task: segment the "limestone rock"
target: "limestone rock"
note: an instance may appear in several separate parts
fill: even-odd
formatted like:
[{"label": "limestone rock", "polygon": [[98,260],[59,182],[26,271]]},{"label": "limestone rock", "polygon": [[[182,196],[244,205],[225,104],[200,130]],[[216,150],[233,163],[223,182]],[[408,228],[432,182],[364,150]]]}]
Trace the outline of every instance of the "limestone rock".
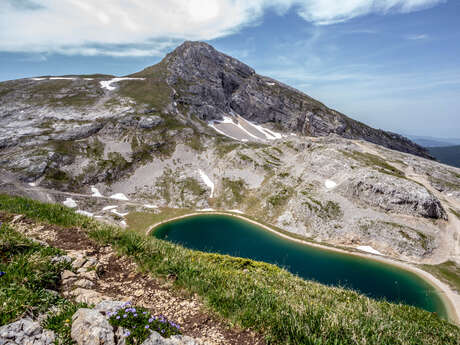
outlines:
[{"label": "limestone rock", "polygon": [[55,337],[54,332],[42,328],[38,322],[35,322],[30,319],[25,318],[4,326],[0,327],[0,345],[49,345],[54,343]]},{"label": "limestone rock", "polygon": [[147,117],[142,117],[139,121],[139,127],[143,128],[144,129],[150,129],[154,127],[158,126],[164,122],[162,118],[158,116],[151,116]]},{"label": "limestone rock", "polygon": [[81,308],[72,317],[73,324],[72,322],[71,337],[79,345],[115,345],[113,329],[104,316],[96,310]]}]

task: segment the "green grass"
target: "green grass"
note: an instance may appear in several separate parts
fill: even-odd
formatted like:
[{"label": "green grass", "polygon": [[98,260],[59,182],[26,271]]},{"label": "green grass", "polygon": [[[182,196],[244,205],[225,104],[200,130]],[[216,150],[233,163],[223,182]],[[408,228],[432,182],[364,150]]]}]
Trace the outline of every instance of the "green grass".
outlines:
[{"label": "green grass", "polygon": [[55,314],[49,314],[42,323],[42,327],[54,331],[59,344],[66,345],[74,344],[70,337],[71,318],[78,308],[87,307],[83,304],[75,304],[51,292],[59,288],[61,272],[65,269],[70,269],[70,263],[53,263],[51,258],[63,252],[55,248],[42,246],[22,235],[7,225],[1,225],[0,230],[0,271],[7,273],[0,280],[0,326],[11,323],[23,317],[26,313],[36,315],[45,313],[53,306],[59,311]]},{"label": "green grass", "polygon": [[369,166],[378,171],[389,175],[401,178],[405,178],[405,174],[401,171],[395,167],[389,164],[384,160],[378,156],[374,155],[370,153],[364,153],[357,151],[352,151],[352,152],[341,150],[341,153],[345,156],[353,159],[357,161],[366,166]]},{"label": "green grass", "polygon": [[460,212],[459,212],[452,208],[450,208],[450,210],[459,220],[460,218]]},{"label": "green grass", "polygon": [[451,261],[448,261],[438,265],[422,265],[423,269],[431,273],[437,277],[441,280],[445,282],[452,287],[455,291],[460,292],[460,267],[456,263]]},{"label": "green grass", "polygon": [[89,236],[101,244],[111,244],[119,253],[130,257],[138,263],[141,269],[155,276],[166,277],[169,273],[176,276],[175,286],[199,295],[210,309],[229,321],[244,328],[250,328],[264,334],[268,344],[339,344],[348,345],[365,344],[369,345],[392,344],[408,345],[431,344],[443,345],[458,344],[460,329],[442,320],[436,315],[414,307],[373,300],[350,290],[326,286],[299,278],[276,266],[250,260],[189,250],[174,244],[100,223],[86,217],[75,214],[73,210],[57,205],[44,204],[26,199],[0,196],[0,209],[14,213],[21,213],[36,219],[65,226],[78,226],[87,232]]}]

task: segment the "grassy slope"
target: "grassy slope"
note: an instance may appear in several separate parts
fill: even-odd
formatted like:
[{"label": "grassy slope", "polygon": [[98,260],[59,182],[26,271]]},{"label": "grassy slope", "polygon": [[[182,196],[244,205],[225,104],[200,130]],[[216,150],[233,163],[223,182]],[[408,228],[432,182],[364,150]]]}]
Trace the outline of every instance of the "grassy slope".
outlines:
[{"label": "grassy slope", "polygon": [[70,322],[68,322],[77,309],[86,305],[72,303],[51,292],[49,289],[57,290],[60,280],[60,275],[63,270],[71,267],[69,263],[53,263],[52,258],[61,253],[58,249],[43,246],[30,240],[14,230],[9,225],[0,225],[0,271],[7,273],[0,278],[0,326],[13,322],[29,314],[38,314],[46,312],[52,307],[56,308],[58,312],[47,317],[41,325],[45,328],[55,331],[59,344],[73,344],[70,337]]},{"label": "grassy slope", "polygon": [[92,238],[102,243],[111,244],[122,254],[130,256],[138,262],[141,268],[155,275],[163,276],[174,273],[177,277],[176,285],[201,296],[210,308],[232,322],[263,332],[266,336],[268,343],[289,344],[445,344],[458,344],[460,337],[460,329],[440,319],[434,314],[412,307],[373,300],[352,291],[324,286],[320,284],[303,280],[275,266],[250,260],[192,251],[170,243],[99,223],[60,205],[43,204],[31,200],[0,195],[0,209],[12,213],[20,213],[35,219],[64,226],[77,226],[87,231]]}]

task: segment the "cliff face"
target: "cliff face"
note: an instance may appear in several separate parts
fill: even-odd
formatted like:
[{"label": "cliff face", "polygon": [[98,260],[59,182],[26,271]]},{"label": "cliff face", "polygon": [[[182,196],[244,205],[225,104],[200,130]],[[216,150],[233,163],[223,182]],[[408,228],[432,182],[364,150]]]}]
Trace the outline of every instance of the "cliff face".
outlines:
[{"label": "cliff face", "polygon": [[[194,114],[203,120],[221,119],[225,115],[236,113],[248,120],[261,124],[270,123],[287,132],[316,137],[328,135],[332,133],[348,139],[361,139],[399,151],[413,154],[427,158],[432,158],[424,148],[397,134],[375,129],[352,119],[330,108],[301,92],[277,81],[257,74],[252,68],[237,60],[219,52],[206,43],[196,42],[185,42],[162,61],[167,70],[166,82],[176,91],[174,95],[176,102],[185,106],[190,114]],[[147,69],[135,76],[149,77],[151,70]]]}]

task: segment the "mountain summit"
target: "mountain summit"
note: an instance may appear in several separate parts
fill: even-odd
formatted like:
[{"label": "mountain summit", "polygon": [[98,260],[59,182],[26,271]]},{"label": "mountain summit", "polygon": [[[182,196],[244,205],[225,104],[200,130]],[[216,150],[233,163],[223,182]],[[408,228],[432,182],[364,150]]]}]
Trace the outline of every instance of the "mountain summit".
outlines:
[{"label": "mountain summit", "polygon": [[421,156],[427,158],[432,158],[425,149],[400,135],[372,128],[327,107],[322,103],[295,89],[270,78],[259,75],[250,67],[240,61],[218,51],[205,42],[188,42],[184,43],[167,56],[159,65],[151,67],[132,76],[139,77],[148,77],[157,76],[161,65],[165,70],[166,81],[174,90],[174,98],[177,103],[184,106],[188,113],[196,115],[203,120],[219,120],[230,114],[237,114],[245,119],[261,124],[271,123],[283,131],[313,137],[325,136],[335,134],[348,139],[361,139],[396,150]]}]

